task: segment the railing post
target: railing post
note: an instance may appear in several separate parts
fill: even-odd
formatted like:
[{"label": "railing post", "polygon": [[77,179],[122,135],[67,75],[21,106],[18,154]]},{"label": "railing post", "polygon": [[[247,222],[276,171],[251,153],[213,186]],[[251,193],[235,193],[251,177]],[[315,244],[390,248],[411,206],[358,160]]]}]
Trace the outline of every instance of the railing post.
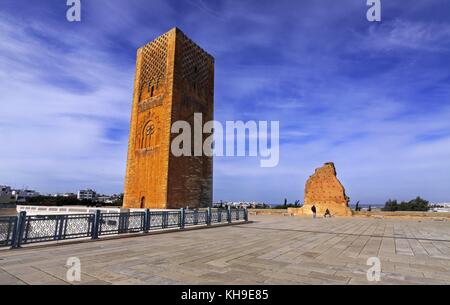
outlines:
[{"label": "railing post", "polygon": [[217,222],[220,223],[221,223],[222,219],[222,209],[220,208],[217,210],[218,216]]},{"label": "railing post", "polygon": [[59,219],[57,220],[58,226],[58,236],[55,238],[58,240],[62,240],[63,238],[63,233],[65,225],[66,219],[69,216],[67,215],[62,215],[58,217]]},{"label": "railing post", "polygon": [[194,210],[193,219],[193,225],[198,225],[198,210]]},{"label": "railing post", "polygon": [[[16,217],[11,218],[9,224],[10,229],[12,234],[10,244],[11,244],[11,248],[12,250],[15,246],[16,240],[18,234],[17,225],[19,221],[19,217],[18,216],[14,216]],[[11,219],[14,219],[13,223],[12,223]]]},{"label": "railing post", "polygon": [[99,235],[100,224],[101,218],[101,211],[97,209],[94,215],[94,219],[92,229],[92,239],[98,239]]},{"label": "railing post", "polygon": [[148,233],[150,229],[150,209],[146,209],[145,211],[144,220],[144,233]]},{"label": "railing post", "polygon": [[248,208],[245,208],[244,213],[244,218],[245,222],[248,222]]},{"label": "railing post", "polygon": [[162,212],[162,227],[163,229],[167,228],[168,224],[168,212]]},{"label": "railing post", "polygon": [[24,233],[24,231],[26,220],[26,211],[22,211],[17,218],[16,226],[14,230],[12,248],[20,248],[21,246]]},{"label": "railing post", "polygon": [[228,206],[227,215],[227,219],[228,223],[231,223],[232,222],[231,215],[231,206]]},{"label": "railing post", "polygon": [[119,234],[123,234],[128,233],[129,229],[129,225],[130,211],[129,209],[122,209],[120,210],[119,219]]},{"label": "railing post", "polygon": [[182,208],[180,210],[180,229],[184,229],[185,227],[185,210],[186,209]]},{"label": "railing post", "polygon": [[207,225],[210,226],[212,221],[212,211],[211,207],[208,207],[207,214]]}]

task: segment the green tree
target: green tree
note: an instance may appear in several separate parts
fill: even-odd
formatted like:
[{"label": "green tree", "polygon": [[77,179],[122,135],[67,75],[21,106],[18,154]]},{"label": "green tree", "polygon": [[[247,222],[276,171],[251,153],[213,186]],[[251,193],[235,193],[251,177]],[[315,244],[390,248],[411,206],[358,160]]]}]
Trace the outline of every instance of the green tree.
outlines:
[{"label": "green tree", "polygon": [[389,199],[385,204],[385,207],[381,210],[386,211],[397,211],[399,210],[399,206],[397,200],[393,200]]},{"label": "green tree", "polygon": [[408,202],[408,210],[411,211],[428,211],[430,208],[429,201],[427,201],[421,198],[422,197],[417,197],[417,198]]},{"label": "green tree", "polygon": [[76,197],[64,197],[42,196],[38,196],[36,197],[28,198],[26,204],[31,205],[53,206],[67,206],[69,205],[74,206],[79,205],[83,205],[83,203],[79,201]]},{"label": "green tree", "polygon": [[403,200],[400,204],[395,200],[388,200],[385,204],[385,208],[384,206],[383,211],[422,211],[427,212],[430,208],[430,206],[429,201],[425,200],[420,197],[417,197],[417,198],[407,202]]}]

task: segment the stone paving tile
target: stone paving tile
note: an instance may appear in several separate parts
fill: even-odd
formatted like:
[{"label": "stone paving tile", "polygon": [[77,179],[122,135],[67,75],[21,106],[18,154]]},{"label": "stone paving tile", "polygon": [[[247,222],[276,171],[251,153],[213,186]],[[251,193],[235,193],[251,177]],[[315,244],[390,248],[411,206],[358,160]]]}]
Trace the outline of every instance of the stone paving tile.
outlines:
[{"label": "stone paving tile", "polygon": [[[134,285],[155,284],[159,285],[190,284],[198,285],[209,284],[289,284],[362,284],[366,285],[427,284],[450,284],[450,222],[436,222],[428,220],[408,220],[347,218],[317,219],[271,216],[252,216],[253,223],[220,228],[127,238],[118,240],[107,240],[89,243],[27,248],[11,251],[0,251],[0,284],[53,284],[62,285],[69,284],[65,278],[67,270],[65,266],[68,257],[77,257],[81,260],[82,282],[73,284],[91,285],[126,284]],[[381,283],[367,281],[367,272],[370,267],[366,264],[368,257],[378,257],[381,262]]]},{"label": "stone paving tile", "polygon": [[36,270],[34,272],[18,275],[14,274],[14,271],[9,271],[9,274],[17,278],[25,283],[32,285],[67,285],[68,283],[53,276],[45,272],[44,272]]},{"label": "stone paving tile", "polygon": [[0,270],[0,285],[22,285],[26,284],[25,282],[21,280],[17,277],[3,270]]}]

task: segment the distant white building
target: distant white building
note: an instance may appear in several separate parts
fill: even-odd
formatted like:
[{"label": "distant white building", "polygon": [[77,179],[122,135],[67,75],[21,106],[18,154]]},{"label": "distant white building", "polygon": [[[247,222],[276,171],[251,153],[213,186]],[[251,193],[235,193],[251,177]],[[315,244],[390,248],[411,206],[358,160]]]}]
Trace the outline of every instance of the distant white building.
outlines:
[{"label": "distant white building", "polygon": [[8,204],[15,201],[15,199],[13,196],[11,187],[7,186],[0,186],[0,204]]},{"label": "distant white building", "polygon": [[30,190],[24,189],[22,190],[13,190],[12,193],[13,197],[14,197],[16,202],[19,203],[25,203],[29,197],[30,198],[41,196],[40,195],[40,193],[33,190]]},{"label": "distant white building", "polygon": [[216,208],[226,208],[229,206],[236,208],[270,208],[270,205],[264,203],[256,202],[246,202],[242,201],[236,202],[223,202],[223,201],[219,203],[213,203],[213,207]]},{"label": "distant white building", "polygon": [[51,195],[54,197],[62,197],[66,198],[77,197],[77,194],[71,193],[59,193]]},{"label": "distant white building", "polygon": [[86,189],[88,190],[82,190],[78,191],[78,192],[77,196],[78,200],[96,200],[97,195],[95,191],[90,189]]},{"label": "distant white building", "polygon": [[433,207],[430,210],[430,211],[435,212],[443,212],[447,213],[450,212],[450,203],[435,203],[430,205]]},{"label": "distant white building", "polygon": [[441,206],[445,208],[450,208],[450,203],[437,203],[432,205]]},{"label": "distant white building", "polygon": [[106,203],[110,203],[110,202],[112,199],[112,197],[107,195],[99,195],[98,197],[97,195],[97,199],[99,202]]}]

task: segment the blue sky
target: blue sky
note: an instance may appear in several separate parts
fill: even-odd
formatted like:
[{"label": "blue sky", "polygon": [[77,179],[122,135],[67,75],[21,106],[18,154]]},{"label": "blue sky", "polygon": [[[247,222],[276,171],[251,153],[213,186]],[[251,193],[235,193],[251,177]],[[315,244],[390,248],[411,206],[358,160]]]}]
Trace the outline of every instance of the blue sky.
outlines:
[{"label": "blue sky", "polygon": [[23,0],[0,0],[0,183],[19,187],[26,186],[45,192],[62,192],[91,187],[105,193],[121,192],[123,188],[136,49],[173,27],[178,27],[216,58],[215,116],[217,120],[280,120],[280,165],[274,168],[259,168],[259,160],[252,158],[216,158],[215,163],[214,200],[254,200],[280,204],[286,196],[291,201],[302,198],[306,179],[323,163],[333,161],[353,203],[359,200],[367,204],[382,203],[389,198],[410,199],[418,195],[435,202],[450,200],[450,2],[446,0],[382,1],[382,23],[368,23],[366,0],[244,1],[166,0],[82,0],[82,23],[68,23],[65,18],[67,8],[64,0],[29,1]]}]

